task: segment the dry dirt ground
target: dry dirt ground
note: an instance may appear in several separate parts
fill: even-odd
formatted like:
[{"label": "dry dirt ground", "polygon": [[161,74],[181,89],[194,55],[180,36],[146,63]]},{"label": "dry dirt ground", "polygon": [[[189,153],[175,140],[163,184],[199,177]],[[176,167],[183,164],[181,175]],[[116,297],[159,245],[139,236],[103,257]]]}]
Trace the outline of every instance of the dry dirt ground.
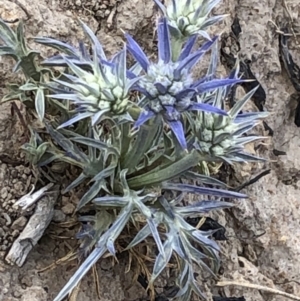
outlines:
[{"label": "dry dirt ground", "polygon": [[[224,0],[214,13],[229,13],[228,18],[212,30],[219,32],[229,33],[233,18],[238,15],[243,32],[240,37],[242,58],[250,58],[252,70],[267,93],[266,109],[271,112],[268,123],[274,131],[274,136],[259,153],[269,160],[267,164],[239,166],[235,167],[235,181],[239,184],[249,179],[251,173],[256,176],[264,168],[271,168],[271,173],[244,191],[250,195],[248,200],[239,203],[237,208],[226,213],[220,213],[214,216],[227,230],[228,242],[221,243],[223,250],[223,278],[239,281],[245,281],[274,288],[300,297],[300,189],[298,180],[300,172],[300,129],[295,126],[293,121],[291,96],[295,91],[281,65],[278,56],[278,37],[271,21],[275,22],[284,15],[283,2],[279,0]],[[13,164],[5,159],[4,154],[11,158],[18,158],[19,154],[18,148],[24,141],[23,131],[16,117],[11,115],[10,104],[1,106],[0,113],[0,152],[2,160],[0,169],[0,301],[51,301],[73,273],[76,267],[75,261],[62,265],[56,264],[50,269],[42,270],[68,253],[74,240],[58,239],[51,233],[59,231],[60,236],[64,236],[64,229],[58,225],[74,212],[74,198],[64,197],[60,198],[54,221],[44,236],[30,254],[24,266],[20,268],[7,265],[3,259],[12,242],[19,234],[30,216],[30,212],[25,215],[12,208],[12,204],[29,190],[34,178],[31,170],[21,164]],[[91,27],[104,45],[108,55],[121,47],[123,41],[121,29],[128,32],[138,39],[149,53],[155,50],[153,39],[153,24],[157,12],[151,0],[22,0],[16,1],[0,0],[0,17],[9,20],[25,18],[26,34],[29,39],[36,36],[51,36],[74,44],[83,35],[75,18],[79,17]],[[121,260],[119,265],[111,266],[109,261],[103,260],[97,266],[100,284],[99,289],[100,300],[105,301],[137,300],[146,295],[138,283],[129,289],[131,273],[125,274],[127,260]],[[226,296],[244,296],[247,301],[279,301],[288,300],[283,296],[260,290],[236,286],[228,286],[214,290],[215,294]],[[81,284],[76,301],[98,300],[93,274],[89,273]],[[5,84],[13,80],[17,81],[17,75],[11,74],[12,62],[6,59],[0,59],[0,98],[5,92]],[[300,9],[299,0],[285,0],[294,21],[299,19]],[[296,62],[300,63],[300,47],[295,39],[291,39],[291,50]],[[273,149],[286,152],[285,156],[274,156]],[[48,51],[35,44],[34,47],[44,54]],[[27,10],[27,15],[19,4],[23,5]],[[220,67],[221,74],[226,71]]]}]

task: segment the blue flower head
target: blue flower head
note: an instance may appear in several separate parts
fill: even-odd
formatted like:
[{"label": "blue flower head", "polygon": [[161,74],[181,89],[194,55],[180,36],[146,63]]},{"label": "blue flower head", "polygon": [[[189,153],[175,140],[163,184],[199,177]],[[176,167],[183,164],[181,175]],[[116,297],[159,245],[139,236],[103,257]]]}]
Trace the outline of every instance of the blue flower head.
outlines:
[{"label": "blue flower head", "polygon": [[214,44],[218,37],[213,38],[212,40],[205,43],[201,48],[194,52],[191,51],[197,39],[196,35],[192,36],[184,46],[178,59],[175,63],[172,59],[172,48],[169,30],[166,18],[162,18],[159,22],[158,27],[158,63],[150,62],[146,55],[138,44],[130,35],[126,34],[128,45],[127,49],[141,66],[145,74],[138,83],[137,89],[146,96],[144,110],[140,115],[135,124],[137,128],[156,115],[161,115],[163,121],[167,123],[182,147],[186,150],[187,146],[182,121],[182,114],[192,111],[205,111],[223,115],[227,115],[226,112],[209,104],[197,102],[196,96],[223,86],[233,85],[241,80],[237,79],[215,79],[208,81],[207,77],[194,82],[191,74],[191,70],[195,65]]}]

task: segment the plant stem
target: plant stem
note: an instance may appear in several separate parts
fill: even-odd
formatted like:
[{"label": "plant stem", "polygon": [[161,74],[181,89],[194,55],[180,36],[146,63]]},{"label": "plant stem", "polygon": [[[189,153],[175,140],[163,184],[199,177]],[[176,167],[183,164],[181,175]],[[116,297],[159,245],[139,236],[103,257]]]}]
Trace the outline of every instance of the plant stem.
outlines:
[{"label": "plant stem", "polygon": [[171,39],[172,47],[172,58],[173,62],[176,62],[178,59],[180,55],[184,41],[184,40],[180,38],[176,38],[172,37]]},{"label": "plant stem", "polygon": [[126,169],[131,170],[137,166],[141,159],[151,146],[159,128],[160,124],[158,121],[158,118],[154,118],[149,121],[141,127],[138,133],[135,141],[131,149],[129,149],[127,154],[124,159],[122,163],[122,169]]}]

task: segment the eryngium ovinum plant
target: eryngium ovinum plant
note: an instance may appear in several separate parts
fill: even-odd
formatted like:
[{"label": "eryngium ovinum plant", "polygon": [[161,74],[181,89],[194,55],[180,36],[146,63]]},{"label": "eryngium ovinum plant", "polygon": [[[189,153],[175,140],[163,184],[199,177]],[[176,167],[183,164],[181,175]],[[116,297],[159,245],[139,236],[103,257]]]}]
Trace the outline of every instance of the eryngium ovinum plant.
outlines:
[{"label": "eryngium ovinum plant", "polygon": [[[132,232],[136,234],[126,247],[127,251],[145,240],[153,239],[157,247],[157,254],[149,282],[151,286],[165,268],[172,256],[176,257],[178,275],[176,300],[189,300],[193,292],[205,299],[201,286],[195,277],[195,267],[209,271],[213,276],[219,269],[219,247],[212,237],[213,231],[202,231],[186,222],[186,218],[200,216],[212,210],[233,207],[232,203],[222,198],[247,198],[245,195],[226,190],[226,185],[209,176],[209,163],[228,163],[257,161],[262,160],[244,152],[244,145],[262,137],[246,135],[267,113],[241,113],[241,109],[254,93],[255,88],[227,112],[225,108],[225,101],[232,86],[240,81],[238,67],[233,70],[227,78],[215,78],[218,59],[218,36],[210,37],[205,30],[223,17],[209,17],[210,12],[220,0],[186,1],[173,1],[166,9],[160,2],[155,0],[163,14],[157,22],[158,54],[156,60],[150,60],[136,41],[126,32],[124,47],[111,58],[107,58],[100,43],[89,27],[81,22],[82,27],[91,44],[91,51],[80,41],[78,48],[51,38],[35,38],[36,42],[58,50],[59,54],[48,58],[39,64],[37,51],[30,50],[26,44],[21,21],[15,32],[1,20],[0,25],[0,38],[4,44],[0,48],[0,54],[13,57],[17,62],[15,71],[22,70],[25,76],[24,85],[11,84],[9,92],[2,101],[18,99],[41,121],[45,128],[38,130],[30,127],[31,139],[22,148],[25,152],[28,160],[50,180],[55,181],[50,168],[59,163],[73,165],[81,171],[65,189],[64,194],[85,183],[86,190],[77,207],[78,212],[84,208],[93,208],[97,213],[93,216],[83,216],[79,219],[84,223],[78,237],[81,241],[80,253],[84,261],[54,301],[63,300],[106,252],[116,256],[115,243],[123,230],[137,228]],[[206,75],[200,79],[193,76],[193,68],[210,49],[211,59]],[[209,197],[188,203],[182,201],[188,194],[205,195]],[[128,69],[126,58],[130,54],[136,63]],[[198,39],[202,39],[202,46],[197,48]]]}]

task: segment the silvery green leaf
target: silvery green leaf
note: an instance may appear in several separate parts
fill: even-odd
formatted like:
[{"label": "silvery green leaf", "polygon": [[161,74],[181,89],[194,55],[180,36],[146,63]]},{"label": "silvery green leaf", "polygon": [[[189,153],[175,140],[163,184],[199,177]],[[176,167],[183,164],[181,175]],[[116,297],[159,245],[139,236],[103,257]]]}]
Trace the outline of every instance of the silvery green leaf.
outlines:
[{"label": "silvery green leaf", "polygon": [[170,201],[169,202],[170,205],[175,206],[181,203],[184,198],[184,193],[182,193],[177,196],[177,197]]},{"label": "silvery green leaf", "polygon": [[238,128],[233,134],[233,136],[240,136],[245,133],[251,130],[256,124],[253,122],[249,122],[245,123],[241,123]]},{"label": "silvery green leaf", "polygon": [[160,253],[163,258],[166,258],[166,253],[165,255],[164,247],[161,240],[160,235],[157,229],[157,228],[159,224],[160,223],[156,223],[155,219],[151,218],[148,218],[147,220],[147,224],[148,224],[151,231],[153,237],[156,243],[156,245]]},{"label": "silvery green leaf", "polygon": [[136,76],[139,76],[142,70],[143,70],[140,64],[139,63],[135,63],[129,70],[131,72]]},{"label": "silvery green leaf", "polygon": [[92,126],[96,126],[101,120],[101,119],[105,114],[105,113],[109,112],[109,109],[105,109],[107,110],[101,110],[96,113],[92,116],[91,121]]},{"label": "silvery green leaf", "polygon": [[162,255],[164,254],[159,253],[156,257],[155,263],[153,269],[153,271],[151,277],[150,283],[153,283],[155,280],[160,274],[169,262],[172,255],[172,243],[171,241],[167,239],[163,245],[165,256]]},{"label": "silvery green leaf", "polygon": [[198,32],[197,30],[197,34],[201,36],[205,39],[209,41],[211,41],[211,37],[210,36],[207,32],[208,31],[203,30],[199,30]]},{"label": "silvery green leaf", "polygon": [[106,248],[107,246],[108,251],[113,255],[117,254],[116,253],[116,251],[114,245],[114,239],[110,237],[110,238],[107,239]]},{"label": "silvery green leaf", "polygon": [[63,194],[64,194],[70,191],[74,188],[81,184],[83,181],[87,179],[86,175],[83,173],[81,173],[63,192]]},{"label": "silvery green leaf", "polygon": [[211,17],[205,21],[204,22],[202,25],[203,30],[204,29],[219,22],[223,20],[227,15],[216,15],[218,16]]},{"label": "silvery green leaf", "polygon": [[45,112],[45,103],[44,90],[42,88],[38,88],[37,92],[36,90],[35,101],[35,107],[40,120],[41,121],[43,121]]},{"label": "silvery green leaf", "polygon": [[227,132],[223,133],[219,135],[214,137],[213,140],[213,144],[215,145],[219,144],[223,141],[228,138],[229,138],[233,139],[231,138],[232,134],[233,133],[225,133]]},{"label": "silvery green leaf", "polygon": [[104,254],[107,250],[105,245],[101,245],[103,246],[97,246],[76,271],[75,273],[70,279],[53,301],[62,301],[66,296],[72,292],[72,291],[92,267]]},{"label": "silvery green leaf", "polygon": [[25,91],[35,91],[39,89],[39,88],[36,84],[28,82],[27,83],[19,87],[20,90]]},{"label": "silvery green leaf", "polygon": [[66,152],[66,156],[67,156],[80,162],[81,161],[88,161],[88,158],[86,154],[80,151],[78,147],[75,145],[68,139],[58,131],[54,129],[53,129],[51,125],[46,123],[46,127],[48,132],[58,145]]},{"label": "silvery green leaf", "polygon": [[[180,263],[180,274],[178,278],[178,279],[179,284],[182,288],[185,281],[188,277],[189,267],[189,263],[187,261],[181,260]],[[179,294],[178,292],[177,297]]]},{"label": "silvery green leaf", "polygon": [[41,37],[37,37],[33,39],[35,40],[35,42],[51,47],[58,50],[59,51],[73,56],[78,57],[78,50],[70,45],[54,39],[52,38]]},{"label": "silvery green leaf", "polygon": [[8,46],[12,48],[15,48],[17,44],[17,39],[16,35],[12,29],[0,18],[0,37],[3,42]]},{"label": "silvery green leaf", "polygon": [[74,73],[75,74],[80,78],[88,76],[91,73],[89,73],[85,71],[81,68],[75,65],[72,61],[73,60],[70,60],[65,57],[66,58],[64,58],[66,62],[68,65],[68,66]]},{"label": "silvery green leaf", "polygon": [[148,186],[152,186],[158,183],[161,183],[168,180],[175,178],[175,177],[185,173],[188,170],[198,164],[198,155],[196,151],[192,151],[182,158],[175,162],[165,167],[161,167],[160,169],[150,171],[141,176],[137,176],[129,179],[128,183],[132,189],[136,188],[139,189]]},{"label": "silvery green leaf", "polygon": [[137,234],[134,238],[126,248],[126,250],[127,250],[134,247],[135,246],[146,239],[149,235],[150,237],[151,232],[150,228],[148,224],[146,224]]},{"label": "silvery green leaf", "polygon": [[47,156],[42,156],[38,162],[37,166],[38,165],[40,167],[48,165],[54,161],[55,160],[61,159],[60,158],[64,155],[60,154],[50,154],[49,156],[45,155]]},{"label": "silvery green leaf", "polygon": [[234,119],[234,123],[238,124],[242,123],[246,123],[251,121],[253,122],[257,122],[259,118],[260,119],[263,119],[269,116],[269,113],[267,112],[248,112],[246,113],[236,115],[238,116]]},{"label": "silvery green leaf", "polygon": [[[154,0],[154,1],[157,5],[163,14],[166,14],[167,10],[166,12],[166,7],[162,4],[160,0]],[[174,5],[173,7],[175,10],[176,6],[173,4]]]},{"label": "silvery green leaf", "polygon": [[[64,87],[70,88],[73,92],[73,90],[79,92],[83,91],[82,90],[81,86],[81,82],[82,81],[78,80],[78,83],[74,84],[73,83],[69,83],[69,82],[57,79],[53,79],[54,82],[63,86]],[[52,95],[49,97],[53,97],[56,95]]]},{"label": "silvery green leaf", "polygon": [[209,79],[213,79],[216,73],[216,72],[218,61],[219,56],[218,41],[216,41],[213,46],[212,49],[211,58],[209,66],[207,73],[208,80]]},{"label": "silvery green leaf", "polygon": [[175,252],[183,259],[189,261],[189,254],[187,254],[186,250],[183,244],[181,235],[177,232],[173,231],[169,233],[168,236],[172,236],[170,238],[172,241],[172,247]]},{"label": "silvery green leaf", "polygon": [[262,136],[248,136],[244,137],[240,137],[237,139],[237,143],[240,145],[242,145],[250,143],[255,141],[258,140],[266,139],[266,137]]},{"label": "silvery green leaf", "polygon": [[95,181],[94,183],[87,191],[83,196],[79,202],[77,206],[77,210],[81,209],[84,206],[97,196],[101,189],[103,184],[103,180],[102,179],[98,181]]},{"label": "silvery green leaf", "polygon": [[165,182],[162,184],[162,188],[168,190],[172,190],[190,193],[197,194],[203,194],[221,197],[232,198],[248,198],[248,196],[244,194],[236,193],[236,192],[219,189],[210,188],[204,187],[200,187],[192,185],[176,183],[176,184],[168,182]]},{"label": "silvery green leaf", "polygon": [[128,200],[126,197],[110,196],[103,196],[105,197],[100,197],[93,199],[92,203],[99,206],[116,207],[122,207],[128,204]]},{"label": "silvery green leaf", "polygon": [[164,196],[160,196],[162,197],[158,197],[160,198],[158,199],[160,203],[164,209],[166,214],[170,219],[170,220],[174,220],[175,218],[174,212],[173,211],[173,207],[171,205]]},{"label": "silvery green leaf", "polygon": [[216,209],[223,209],[230,208],[236,206],[233,204],[228,202],[216,201],[201,201],[191,205],[180,207],[176,207],[176,212],[177,212],[182,215],[186,215],[189,216],[198,213],[206,213]]},{"label": "silvery green leaf", "polygon": [[231,118],[235,118],[242,109],[244,106],[251,98],[257,90],[259,87],[259,85],[253,89],[244,96],[241,100],[237,101],[233,108],[228,112],[228,114]]},{"label": "silvery green leaf", "polygon": [[94,177],[91,181],[91,182],[94,181],[102,180],[112,175],[113,175],[114,172],[116,168],[116,165],[111,165],[113,166],[110,166],[104,169]]},{"label": "silvery green leaf", "polygon": [[115,148],[112,146],[111,146],[104,142],[90,138],[86,137],[73,137],[75,138],[70,138],[70,140],[79,143],[89,146],[91,146],[103,151],[106,150],[112,153],[117,156],[119,156],[119,151]]},{"label": "silvery green leaf", "polygon": [[227,185],[227,184],[220,181],[219,180],[208,176],[193,172],[194,171],[189,171],[185,173],[184,176],[185,177],[189,179],[199,181],[204,184],[214,185],[219,186],[225,188],[229,187]]},{"label": "silvery green leaf", "polygon": [[49,133],[52,137],[58,144],[59,146],[63,148],[66,152],[73,148],[74,148],[74,146],[72,142],[68,139],[67,139],[58,131],[52,128],[52,126],[48,124],[48,126],[46,123],[46,127]]},{"label": "silvery green leaf", "polygon": [[[76,102],[74,103],[79,102],[80,102],[81,98],[76,94],[68,93],[63,93],[59,94],[50,94],[46,96],[49,98],[65,100],[70,100]],[[86,102],[85,103],[86,105],[90,105],[90,103]],[[93,113],[88,112],[91,114]]]},{"label": "silvery green leaf", "polygon": [[208,272],[212,275],[214,275],[214,273],[210,268],[205,262],[206,261],[210,258],[209,257],[198,250],[189,242],[189,240],[184,237],[184,241],[183,242],[187,251],[189,258],[195,262],[198,266],[202,267]]},{"label": "silvery green leaf", "polygon": [[107,237],[112,237],[114,240],[117,239],[120,234],[123,230],[130,218],[132,214],[134,207],[132,203],[128,203],[125,207],[122,208],[120,212],[115,221],[106,233],[109,236]]},{"label": "silvery green leaf", "polygon": [[87,118],[93,116],[94,113],[90,112],[83,112],[85,113],[80,113],[74,116],[74,117],[60,125],[57,129],[62,129],[62,128],[70,126],[77,122],[79,122],[79,121]]},{"label": "silvery green leaf", "polygon": [[98,57],[101,59],[107,60],[101,44],[100,43],[98,39],[93,32],[86,24],[79,20],[80,23],[83,28],[84,31],[87,35],[93,44],[93,46],[95,49]]},{"label": "silvery green leaf", "polygon": [[216,250],[217,251],[221,250],[220,249],[218,245],[215,241],[210,239],[203,235],[204,231],[196,230],[194,230],[191,234],[195,241],[199,243],[200,245],[204,245],[208,247]]},{"label": "silvery green leaf", "polygon": [[14,49],[8,46],[0,46],[0,56],[8,55],[13,57],[16,61],[18,60],[18,56],[16,54]]},{"label": "silvery green leaf", "polygon": [[207,299],[206,295],[202,292],[196,280],[195,281],[194,277],[190,284],[192,288],[192,289],[197,295],[202,297],[203,299]]},{"label": "silvery green leaf", "polygon": [[16,30],[16,34],[18,42],[18,48],[20,48],[21,49],[23,53],[21,54],[26,55],[27,55],[28,49],[27,51],[26,43],[24,37],[24,25],[22,20],[21,20],[18,25]]},{"label": "silvery green leaf", "polygon": [[253,155],[242,152],[239,152],[238,154],[238,158],[242,160],[241,162],[266,162],[267,160],[263,158],[258,157]]}]

